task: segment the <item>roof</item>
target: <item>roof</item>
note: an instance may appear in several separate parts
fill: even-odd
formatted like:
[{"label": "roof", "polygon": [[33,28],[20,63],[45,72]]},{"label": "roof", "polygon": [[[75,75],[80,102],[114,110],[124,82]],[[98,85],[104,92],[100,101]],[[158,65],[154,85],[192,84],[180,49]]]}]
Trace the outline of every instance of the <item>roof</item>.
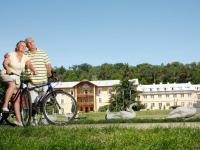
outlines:
[{"label": "roof", "polygon": [[[99,87],[103,87],[104,86],[109,87],[114,86],[120,84],[120,80],[100,80],[96,81],[87,81]],[[74,82],[60,82],[52,83],[53,87],[58,88],[72,88],[78,84],[82,82],[83,81],[76,81]],[[132,84],[138,84],[138,79],[130,79],[129,81],[134,83]]]},{"label": "roof", "polygon": [[56,83],[52,83],[52,86],[56,88],[71,88],[78,84],[79,83],[81,82],[54,82]]},{"label": "roof", "polygon": [[138,85],[137,89],[138,91],[149,92],[165,91],[185,91],[196,90],[200,90],[200,85],[193,85],[189,82],[187,83],[173,83],[161,84],[163,83],[158,84],[144,85]]},{"label": "roof", "polygon": [[112,86],[120,84],[120,80],[101,80],[97,81],[89,81],[92,83],[96,85],[97,86]]}]

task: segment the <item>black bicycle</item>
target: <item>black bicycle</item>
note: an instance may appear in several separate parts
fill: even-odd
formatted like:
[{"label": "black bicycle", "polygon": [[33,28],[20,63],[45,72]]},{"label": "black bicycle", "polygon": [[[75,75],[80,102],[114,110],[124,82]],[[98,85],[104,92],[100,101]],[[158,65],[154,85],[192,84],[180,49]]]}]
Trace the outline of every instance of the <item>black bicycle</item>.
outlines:
[{"label": "black bicycle", "polygon": [[[27,126],[30,124],[32,111],[32,104],[30,94],[27,87],[29,80],[28,80],[23,76],[25,75],[20,75],[20,86],[19,87],[15,93],[16,94],[13,94],[10,101],[9,102],[8,106],[9,112],[5,113],[3,113],[1,107],[2,109],[3,102],[5,95],[5,91],[0,93],[0,123],[3,123],[4,119],[9,125],[15,126],[14,122],[16,119],[14,108],[14,104],[19,97],[20,95],[20,110],[21,118],[23,125],[23,126]],[[19,75],[11,73],[14,75],[15,75],[19,76]]]},{"label": "black bicycle", "polygon": [[[77,103],[74,97],[70,94],[62,90],[56,89],[54,89],[50,80],[48,82],[43,84],[31,87],[27,87],[29,91],[38,89],[43,87],[48,86],[48,87],[47,91],[37,97],[38,100],[34,103],[33,102],[32,110],[34,114],[32,115],[40,114],[38,115],[44,116],[44,118],[49,122],[47,123],[58,125],[64,125],[68,123],[74,119],[77,113]],[[56,81],[58,81],[58,80],[55,73],[52,73],[52,75],[49,79]]]}]

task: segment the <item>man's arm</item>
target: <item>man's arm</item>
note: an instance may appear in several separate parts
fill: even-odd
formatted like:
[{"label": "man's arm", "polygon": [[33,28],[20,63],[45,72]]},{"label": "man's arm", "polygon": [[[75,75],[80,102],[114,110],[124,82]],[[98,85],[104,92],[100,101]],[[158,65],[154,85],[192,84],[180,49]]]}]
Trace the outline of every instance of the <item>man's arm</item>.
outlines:
[{"label": "man's arm", "polygon": [[27,68],[31,70],[35,76],[36,74],[37,76],[37,72],[31,63],[29,59],[26,63]]},{"label": "man's arm", "polygon": [[48,77],[51,77],[52,75],[51,70],[52,72],[52,69],[51,64],[47,64],[44,66],[46,66]]}]

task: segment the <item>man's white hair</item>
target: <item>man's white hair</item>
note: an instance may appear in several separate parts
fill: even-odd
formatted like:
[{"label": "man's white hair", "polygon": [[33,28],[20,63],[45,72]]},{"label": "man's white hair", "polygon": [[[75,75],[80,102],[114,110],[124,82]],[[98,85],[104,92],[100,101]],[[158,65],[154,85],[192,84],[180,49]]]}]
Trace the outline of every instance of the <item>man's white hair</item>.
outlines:
[{"label": "man's white hair", "polygon": [[26,42],[29,40],[34,41],[33,38],[29,37],[25,39],[25,43]]}]

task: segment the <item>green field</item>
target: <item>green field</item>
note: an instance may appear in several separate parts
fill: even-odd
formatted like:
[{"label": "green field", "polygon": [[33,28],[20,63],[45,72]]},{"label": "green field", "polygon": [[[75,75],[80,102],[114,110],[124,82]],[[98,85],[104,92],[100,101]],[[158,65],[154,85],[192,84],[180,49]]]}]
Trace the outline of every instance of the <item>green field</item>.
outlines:
[{"label": "green field", "polygon": [[[151,111],[137,111],[136,114],[136,119],[161,119],[167,115],[171,110],[153,110]],[[105,120],[105,114],[107,113],[103,112],[91,112],[87,113],[80,113],[79,117],[80,116],[81,117],[86,117],[86,119],[91,120]]]},{"label": "green field", "polygon": [[81,113],[79,114],[79,118],[72,122],[72,124],[90,124],[107,123],[156,123],[173,122],[200,122],[200,118],[185,118],[169,119],[165,119],[165,116],[172,110],[155,110],[151,111],[140,111],[136,112],[136,118],[132,119],[119,119],[105,120],[105,112],[98,112],[94,113],[94,112],[85,113]]},{"label": "green field", "polygon": [[[181,150],[185,149],[192,150],[200,149],[200,128],[164,128],[142,129],[113,126],[109,124],[105,127],[96,127],[92,124],[105,123],[112,123],[116,125],[119,123],[129,123],[133,124],[136,123],[171,122],[184,122],[187,120],[179,119],[174,119],[170,120],[162,119],[170,111],[161,111],[157,110],[155,111],[144,111],[136,112],[138,116],[134,119],[125,120],[121,119],[115,120],[105,120],[105,113],[101,112],[96,113],[92,112],[88,113],[80,113],[79,116],[81,118],[71,123],[78,125],[72,126],[73,125],[61,126],[53,126],[49,125],[45,126],[39,126],[35,127],[31,126],[25,128],[19,127],[13,127],[6,125],[0,126],[0,150],[5,150],[38,149],[44,150],[46,149],[55,150],[59,149],[68,150],[91,150],[95,149],[120,150],[160,150],[165,149],[173,150],[171,149]],[[78,124],[90,124],[84,127]],[[198,120],[188,120],[191,121],[200,121]]]},{"label": "green field", "polygon": [[3,150],[5,149],[10,150],[28,149],[32,150],[39,149],[57,150],[61,149],[66,150],[85,150],[102,149],[113,150],[111,149],[123,150],[127,149],[128,150],[161,150],[166,149],[173,150],[171,149],[181,150],[185,149],[192,150],[200,149],[200,129],[180,128],[166,128],[144,129],[127,128],[117,127],[112,127],[96,128],[92,127],[82,128],[76,128],[49,126],[39,126],[41,127],[16,128],[4,127],[0,128],[0,149]]}]

